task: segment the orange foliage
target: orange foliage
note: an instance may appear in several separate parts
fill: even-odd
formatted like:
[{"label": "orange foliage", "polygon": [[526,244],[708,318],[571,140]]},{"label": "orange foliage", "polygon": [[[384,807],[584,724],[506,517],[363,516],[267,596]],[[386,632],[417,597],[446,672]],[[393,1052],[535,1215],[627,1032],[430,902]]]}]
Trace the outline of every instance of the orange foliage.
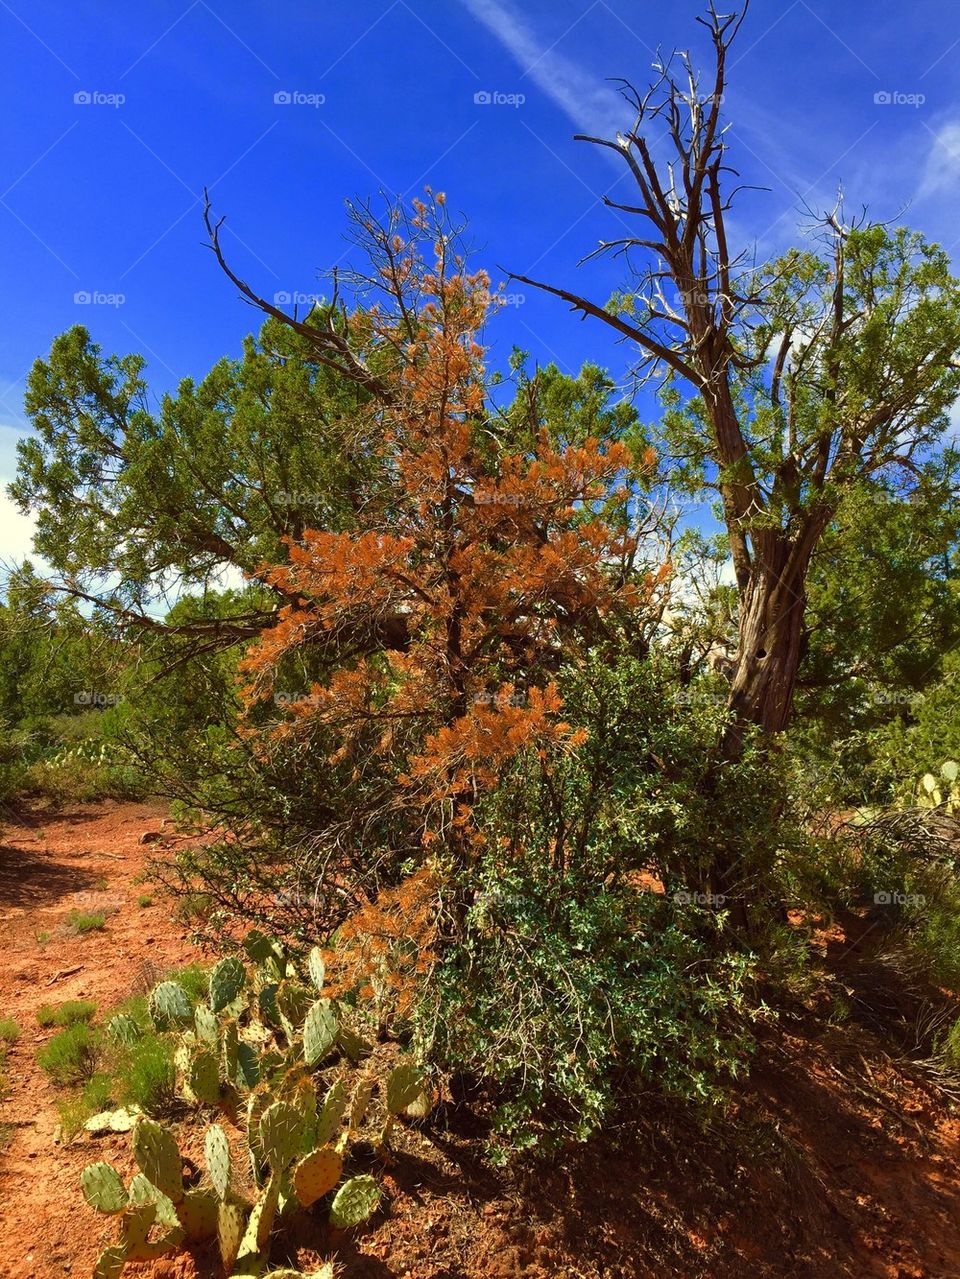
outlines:
[{"label": "orange foliage", "polygon": [[383,255],[377,274],[397,300],[393,308],[374,305],[351,323],[392,370],[391,392],[369,408],[390,476],[389,493],[372,495],[357,532],[307,531],[283,565],[263,566],[263,577],[291,599],[243,663],[249,708],[271,695],[280,661],[312,644],[340,656],[300,702],[292,702],[266,736],[251,727],[265,751],[276,738],[326,728],[336,741],[336,758],[349,758],[361,734],[369,752],[370,724],[378,725],[375,752],[390,755],[401,725],[421,744],[400,766],[403,800],[421,809],[424,844],[440,836],[463,857],[479,837],[470,828],[470,805],[517,755],[570,749],[580,740],[562,720],[560,698],[550,675],[560,643],[583,628],[598,627],[611,610],[642,606],[645,590],[619,581],[614,568],[628,559],[635,543],[600,517],[599,504],[614,495],[632,458],[622,444],[557,448],[543,433],[531,454],[504,455],[491,447],[496,419],[488,411],[480,331],[495,302],[484,273],[469,274],[451,250],[441,199],[416,204],[415,228],[432,233],[436,260],[429,268],[399,235],[379,239]]},{"label": "orange foliage", "polygon": [[324,994],[332,998],[355,991],[378,1006],[381,1018],[389,1014],[403,1017],[410,1009],[418,984],[431,970],[436,960],[438,880],[432,868],[424,867],[408,877],[397,887],[382,891],[374,902],[367,904],[354,914],[337,930],[337,945],[322,952],[326,970]]}]

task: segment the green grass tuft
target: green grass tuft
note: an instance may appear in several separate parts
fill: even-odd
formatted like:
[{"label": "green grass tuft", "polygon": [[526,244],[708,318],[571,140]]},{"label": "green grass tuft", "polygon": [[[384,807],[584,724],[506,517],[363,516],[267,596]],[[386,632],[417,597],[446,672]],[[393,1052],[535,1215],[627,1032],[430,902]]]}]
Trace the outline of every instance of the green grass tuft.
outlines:
[{"label": "green grass tuft", "polygon": [[79,1022],[56,1034],[37,1054],[37,1062],[55,1084],[66,1086],[84,1081],[92,1077],[96,1069],[99,1053],[99,1038],[86,1022]]},{"label": "green grass tuft", "polygon": [[93,1001],[85,1000],[72,1000],[56,1006],[47,1004],[42,1005],[38,1010],[36,1015],[38,1023],[41,1027],[47,1027],[56,1026],[65,1028],[81,1022],[88,1022],[96,1015],[97,1005]]},{"label": "green grass tuft", "polygon": [[20,1028],[16,1020],[11,1016],[0,1017],[0,1040],[3,1044],[10,1045],[16,1042],[20,1034]]},{"label": "green grass tuft", "polygon": [[81,934],[104,929],[106,922],[106,915],[102,912],[87,912],[74,910],[67,916],[67,926],[76,933]]}]

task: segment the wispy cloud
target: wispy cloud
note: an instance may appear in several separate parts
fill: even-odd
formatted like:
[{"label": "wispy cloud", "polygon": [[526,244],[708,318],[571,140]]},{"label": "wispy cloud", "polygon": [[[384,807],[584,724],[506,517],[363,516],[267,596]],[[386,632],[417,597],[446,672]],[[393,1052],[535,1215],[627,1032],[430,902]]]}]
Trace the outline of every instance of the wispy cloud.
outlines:
[{"label": "wispy cloud", "polygon": [[920,199],[949,192],[956,194],[960,178],[960,120],[949,120],[942,124],[933,134],[916,199]]},{"label": "wispy cloud", "polygon": [[[538,39],[515,11],[499,0],[461,0],[465,8],[506,48],[522,69],[522,78],[529,78],[568,117],[579,131],[610,137],[631,124],[631,110],[613,86]],[[494,86],[507,92],[515,86]]]}]

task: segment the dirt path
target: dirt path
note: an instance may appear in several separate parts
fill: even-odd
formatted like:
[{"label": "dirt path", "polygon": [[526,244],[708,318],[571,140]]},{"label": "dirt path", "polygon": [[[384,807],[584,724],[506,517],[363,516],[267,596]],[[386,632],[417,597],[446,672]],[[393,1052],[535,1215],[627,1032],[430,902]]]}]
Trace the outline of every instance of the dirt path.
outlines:
[{"label": "dirt path", "polygon": [[[93,1158],[107,1158],[124,1149],[124,1138],[79,1138],[67,1146],[57,1144],[56,1092],[35,1062],[37,1049],[56,1032],[39,1028],[35,1015],[41,1004],[84,998],[106,1009],[143,987],[154,970],[183,965],[198,957],[164,902],[140,908],[137,900],[150,889],[136,883],[150,848],[138,842],[144,832],[158,830],[164,810],[150,805],[104,803],[78,806],[51,817],[37,813],[16,825],[6,824],[0,837],[0,1016],[14,1016],[22,1033],[8,1053],[6,1090],[0,1106],[0,1124],[11,1125],[9,1143],[0,1158],[0,1275],[14,1279],[44,1279],[73,1274],[83,1279],[91,1271],[101,1224],[86,1210],[79,1193],[79,1171]],[[104,929],[79,935],[67,923],[71,911],[104,912],[107,917]]]}]

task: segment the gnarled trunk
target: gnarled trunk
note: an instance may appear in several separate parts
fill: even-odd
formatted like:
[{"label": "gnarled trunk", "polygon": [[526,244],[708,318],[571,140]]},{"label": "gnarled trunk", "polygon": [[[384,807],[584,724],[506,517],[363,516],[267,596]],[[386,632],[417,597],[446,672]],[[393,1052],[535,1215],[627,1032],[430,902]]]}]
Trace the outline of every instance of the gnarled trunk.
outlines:
[{"label": "gnarled trunk", "polygon": [[[806,577],[815,540],[812,527],[800,543],[784,535],[767,535],[757,544],[748,579],[741,592],[738,647],[728,698],[730,720],[721,741],[716,763],[719,769],[741,760],[749,732],[758,727],[771,746],[773,737],[788,726],[798,669],[805,650]],[[722,897],[736,928],[748,927],[748,899],[758,875],[758,867],[744,864],[744,849],[728,835],[713,852],[709,892]]]}]

